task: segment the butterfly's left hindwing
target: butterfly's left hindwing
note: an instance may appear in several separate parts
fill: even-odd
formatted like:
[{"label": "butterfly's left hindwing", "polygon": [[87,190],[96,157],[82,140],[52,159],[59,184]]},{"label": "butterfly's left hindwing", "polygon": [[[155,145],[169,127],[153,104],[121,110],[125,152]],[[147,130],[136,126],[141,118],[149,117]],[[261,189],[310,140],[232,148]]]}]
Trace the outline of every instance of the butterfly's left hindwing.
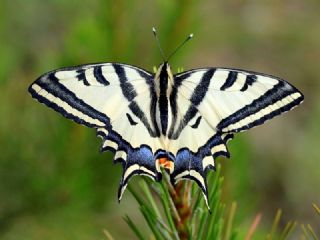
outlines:
[{"label": "butterfly's left hindwing", "polygon": [[115,153],[115,161],[122,163],[124,169],[119,191],[119,200],[129,180],[133,175],[140,174],[144,174],[155,179],[159,179],[159,174],[155,168],[154,152],[161,147],[158,138],[160,133],[155,122],[155,103],[156,99],[153,79],[153,75],[141,69],[128,65],[107,63],[105,64],[93,64],[61,69],[45,74],[38,79],[29,87],[29,91],[34,98],[59,112],[66,117],[86,126],[92,127],[97,129],[97,135],[103,139],[101,151],[110,150]]},{"label": "butterfly's left hindwing", "polygon": [[196,181],[203,191],[205,195],[207,194],[206,183],[206,169],[210,168],[214,168],[214,160],[217,156],[222,155],[229,157],[229,153],[226,144],[227,140],[231,139],[234,133],[246,130],[259,125],[272,118],[295,107],[303,101],[303,95],[294,87],[285,81],[275,77],[241,70],[217,68],[210,68],[193,70],[175,75],[173,90],[170,97],[170,101],[172,108],[173,118],[168,137],[170,138],[169,151],[176,155],[175,168],[171,178],[174,182],[178,181],[182,178],[188,178]]}]

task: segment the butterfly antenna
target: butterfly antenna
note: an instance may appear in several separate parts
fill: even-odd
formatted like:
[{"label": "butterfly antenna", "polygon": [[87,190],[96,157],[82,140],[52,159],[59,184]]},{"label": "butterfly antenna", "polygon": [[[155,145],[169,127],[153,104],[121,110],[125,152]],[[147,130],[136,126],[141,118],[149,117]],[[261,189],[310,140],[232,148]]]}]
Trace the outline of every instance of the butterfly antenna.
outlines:
[{"label": "butterfly antenna", "polygon": [[170,54],[167,61],[169,61],[170,58],[183,46],[193,37],[193,33],[191,33],[177,48]]},{"label": "butterfly antenna", "polygon": [[154,26],[152,29],[154,36],[156,39],[157,44],[163,59],[163,61],[167,61],[164,59],[166,59],[163,51],[161,47],[160,42],[157,35],[157,32]]}]

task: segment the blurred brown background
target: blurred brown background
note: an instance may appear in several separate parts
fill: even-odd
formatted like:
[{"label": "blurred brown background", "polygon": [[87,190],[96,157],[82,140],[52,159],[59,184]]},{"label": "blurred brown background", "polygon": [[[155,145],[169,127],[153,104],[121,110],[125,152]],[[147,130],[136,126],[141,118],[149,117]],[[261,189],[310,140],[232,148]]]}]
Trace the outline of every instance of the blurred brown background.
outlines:
[{"label": "blurred brown background", "polygon": [[0,239],[105,239],[101,229],[107,228],[117,240],[129,238],[133,235],[122,219],[125,212],[138,222],[142,221],[135,202],[128,191],[119,206],[116,199],[117,188],[121,173],[121,166],[111,164],[112,154],[98,154],[100,140],[95,137],[95,131],[76,124],[34,101],[27,92],[27,88],[40,74],[56,68],[94,62],[120,62],[136,65],[149,70],[161,63],[161,57],[151,31],[152,26],[157,27],[161,43],[166,53],[171,51],[192,31],[196,36],[170,61],[174,70],[180,67],[187,69],[208,66],[219,66],[240,68],[267,73],[286,79],[305,94],[306,101],[295,110],[248,132],[238,134],[230,144],[231,159],[219,159],[225,175],[224,199],[227,204],[234,200],[238,202],[236,221],[240,229],[247,228],[255,215],[261,211],[263,219],[259,229],[262,236],[264,229],[269,227],[277,209],[282,207],[285,220],[295,219],[300,223],[311,223],[319,231],[320,221],[312,208],[311,203],[320,204],[320,138],[320,81],[319,65],[320,59],[320,0],[292,0],[180,1],[161,0],[153,1],[118,1],[98,0],[94,1],[30,0],[1,0],[0,15],[0,217]]}]

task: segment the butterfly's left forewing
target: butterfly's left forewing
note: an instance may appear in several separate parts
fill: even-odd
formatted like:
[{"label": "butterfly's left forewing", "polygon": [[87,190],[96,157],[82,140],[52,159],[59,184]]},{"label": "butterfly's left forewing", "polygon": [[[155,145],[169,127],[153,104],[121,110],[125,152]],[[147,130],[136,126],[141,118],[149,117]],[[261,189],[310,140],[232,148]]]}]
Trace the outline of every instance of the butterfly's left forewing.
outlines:
[{"label": "butterfly's left forewing", "polygon": [[156,99],[153,81],[154,75],[141,69],[128,65],[107,63],[102,64],[83,65],[71,68],[66,68],[53,71],[43,75],[38,79],[29,87],[29,91],[34,98],[59,112],[66,117],[86,126],[92,127],[97,129],[97,135],[103,138],[102,151],[109,150],[115,152],[115,161],[120,161],[124,169],[119,191],[119,200],[130,178],[136,174],[144,174],[155,179],[159,177],[155,167],[154,152],[161,147],[158,138],[160,133],[155,122],[155,103]]},{"label": "butterfly's left forewing", "polygon": [[253,127],[261,124],[279,114],[288,111],[303,101],[303,95],[295,88],[285,81],[272,76],[241,70],[218,68],[209,68],[193,70],[179,74],[174,77],[174,85],[170,100],[172,108],[173,118],[169,133],[169,138],[171,139],[169,151],[175,154],[176,158],[175,163],[175,169],[172,176],[174,182],[178,181],[183,178],[188,178],[196,181],[206,195],[207,191],[206,186],[206,169],[214,167],[214,158],[220,155],[229,156],[226,144],[227,141],[232,138],[234,133],[246,130]]}]

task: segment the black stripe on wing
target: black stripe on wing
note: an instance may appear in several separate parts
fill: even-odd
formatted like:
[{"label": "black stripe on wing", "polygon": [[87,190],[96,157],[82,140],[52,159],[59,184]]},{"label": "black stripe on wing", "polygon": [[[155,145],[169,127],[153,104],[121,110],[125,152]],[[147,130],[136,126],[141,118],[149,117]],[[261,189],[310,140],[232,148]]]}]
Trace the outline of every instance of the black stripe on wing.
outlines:
[{"label": "black stripe on wing", "polygon": [[[208,90],[212,76],[214,75],[215,69],[210,69],[204,73],[199,83],[196,87],[190,99],[190,105],[182,120],[178,123],[179,125],[176,131],[174,132],[174,128],[173,128],[176,124],[177,115],[177,111],[175,109],[173,112],[174,115],[173,120],[172,126],[169,133],[168,137],[171,139],[177,139],[179,136],[181,132],[189,122],[197,113],[198,112],[197,107],[203,100]],[[176,90],[174,90],[170,97],[170,101],[173,102],[173,106],[174,108],[179,107],[176,102],[177,100],[177,95]],[[177,78],[176,80],[175,78],[176,83],[177,84],[173,87],[177,89],[180,85],[179,82],[179,78]],[[184,78],[182,79],[185,79],[185,75]]]},{"label": "black stripe on wing", "polygon": [[178,77],[174,78],[175,83],[172,89],[171,95],[170,95],[169,99],[171,107],[172,115],[172,123],[170,128],[168,132],[168,136],[171,137],[173,134],[176,124],[178,112],[177,99],[178,94],[178,90],[181,85],[183,80],[190,76],[186,73],[183,77]]},{"label": "black stripe on wing", "polygon": [[[28,90],[32,96],[34,98],[57,111],[67,118],[71,119],[78,123],[83,124],[90,127],[102,127],[99,125],[93,124],[88,122],[84,119],[69,112],[61,106],[47,98],[41,95],[41,91],[44,90],[59,100],[65,103],[74,109],[90,117],[103,123],[102,126],[106,126],[110,127],[110,119],[104,114],[98,111],[89,105],[79,98],[71,91],[66,88],[66,87],[59,83],[59,80],[55,76],[55,72],[53,72],[42,76],[38,79],[30,86]],[[41,88],[39,91],[34,90],[37,85]]]},{"label": "black stripe on wing", "polygon": [[[120,82],[120,86],[122,91],[123,96],[130,102],[129,107],[132,112],[133,113],[138,117],[147,129],[151,137],[156,137],[160,136],[160,133],[155,121],[154,116],[151,115],[152,123],[150,124],[145,114],[134,99],[136,96],[137,98],[137,93],[133,86],[130,82],[126,75],[126,73],[124,67],[120,64],[113,64],[114,69],[118,76]],[[150,94],[154,93],[154,86],[151,85],[150,76],[144,76],[146,80],[146,82],[149,86],[149,91],[151,87],[153,90]],[[155,108],[156,104],[156,103],[153,102],[156,101],[155,94],[151,99],[151,108]],[[151,109],[151,112],[155,112],[155,109]],[[144,73],[139,71],[140,75]]]},{"label": "black stripe on wing", "polygon": [[88,86],[90,85],[86,77],[85,70],[87,69],[81,69],[77,70],[78,75],[77,76],[78,80],[83,82],[84,85]]},{"label": "black stripe on wing", "polygon": [[100,83],[106,86],[110,85],[110,83],[103,74],[102,71],[102,66],[95,66],[93,72],[95,79]]},{"label": "black stripe on wing", "polygon": [[[284,112],[288,111],[299,104],[303,101],[304,97],[299,91],[288,83],[284,81],[278,81],[280,82],[261,96],[239,110],[225,118],[217,125],[217,129],[218,129],[222,132],[228,132],[228,129],[232,124],[236,124],[248,117],[253,119],[247,123],[239,128],[235,128],[229,131],[230,132],[237,132],[246,130],[255,126],[263,124],[265,121],[270,119]],[[278,102],[286,99],[287,97],[291,98],[286,102]],[[255,117],[252,117],[259,112],[260,112],[259,116]],[[277,106],[277,102],[281,103],[280,107]],[[260,111],[264,109],[268,109],[264,112]],[[274,107],[270,110],[270,106]]]},{"label": "black stripe on wing", "polygon": [[225,90],[229,88],[236,82],[238,74],[238,72],[234,71],[230,71],[226,80],[222,86],[221,86],[220,90]]},{"label": "black stripe on wing", "polygon": [[243,87],[239,90],[243,92],[247,90],[249,86],[250,86],[255,82],[257,81],[257,77],[258,76],[254,75],[250,74],[252,75],[247,75],[246,78],[245,82],[243,86]]},{"label": "black stripe on wing", "polygon": [[199,116],[196,120],[196,121],[192,126],[191,124],[191,128],[195,128],[194,129],[198,128],[199,125],[201,121],[202,117],[203,116]]},{"label": "black stripe on wing", "polygon": [[126,115],[131,126],[137,125],[138,123],[134,121],[130,114],[128,113],[126,113]]}]

